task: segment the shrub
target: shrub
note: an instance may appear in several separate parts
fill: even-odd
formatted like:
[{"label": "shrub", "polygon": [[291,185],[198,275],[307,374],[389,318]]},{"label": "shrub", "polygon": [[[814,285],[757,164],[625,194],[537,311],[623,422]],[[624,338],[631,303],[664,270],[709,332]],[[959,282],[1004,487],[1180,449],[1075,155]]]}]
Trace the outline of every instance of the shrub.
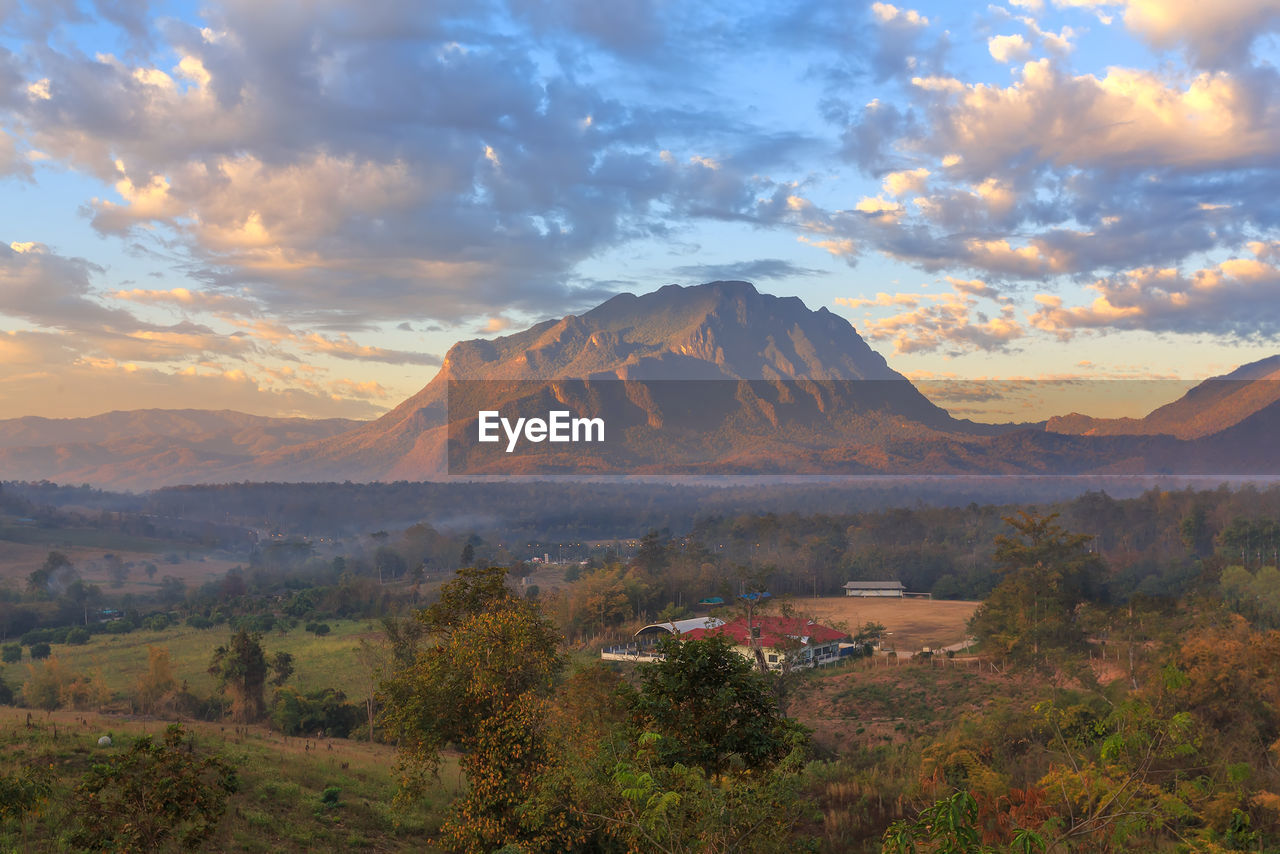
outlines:
[{"label": "shrub", "polygon": [[[129,752],[93,767],[76,789],[73,813],[77,821],[69,841],[79,850],[161,850],[171,840],[193,849],[210,836],[226,809],[227,797],[238,789],[234,768],[220,757],[197,750],[179,725],[171,725],[160,746],[144,735]],[[148,809],[136,809],[138,803],[148,803]]]},{"label": "shrub", "polygon": [[212,628],[214,624],[210,618],[202,615],[193,615],[187,619],[187,624],[191,627],[197,629],[205,629]]},{"label": "shrub", "polygon": [[133,623],[125,619],[108,622],[105,626],[105,632],[112,634],[126,634],[134,630],[135,627]]},{"label": "shrub", "polygon": [[77,627],[67,632],[65,638],[64,642],[73,645],[82,645],[88,643],[91,637],[89,632],[84,628]]},{"label": "shrub", "polygon": [[340,805],[340,799],[341,791],[340,787],[331,784],[322,791],[320,799],[323,806],[327,808],[333,808]]},{"label": "shrub", "polygon": [[31,644],[30,651],[30,655],[33,660],[40,660],[47,659],[51,653],[51,647],[49,643],[45,642]]},{"label": "shrub", "polygon": [[37,643],[64,643],[69,627],[34,629],[25,633],[20,639],[20,644],[30,646]]},{"label": "shrub", "polygon": [[169,627],[171,621],[168,615],[163,613],[149,615],[143,623],[143,627],[149,630],[156,631],[161,631]]},{"label": "shrub", "polygon": [[343,691],[330,688],[304,694],[293,687],[285,687],[276,693],[271,712],[271,720],[274,727],[287,735],[312,735],[318,733],[331,737],[347,738],[362,719],[362,707],[347,702]]},{"label": "shrub", "polygon": [[22,652],[20,643],[8,643],[0,647],[0,659],[5,663],[15,663],[21,660]]}]

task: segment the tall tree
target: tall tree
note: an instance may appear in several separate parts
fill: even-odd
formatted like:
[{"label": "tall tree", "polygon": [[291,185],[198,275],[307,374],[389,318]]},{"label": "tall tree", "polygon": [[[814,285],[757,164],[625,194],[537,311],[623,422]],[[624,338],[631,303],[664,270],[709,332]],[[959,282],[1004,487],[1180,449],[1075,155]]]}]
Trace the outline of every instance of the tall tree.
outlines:
[{"label": "tall tree", "polygon": [[668,639],[661,645],[662,659],[640,667],[640,689],[632,705],[642,727],[661,735],[657,750],[663,762],[699,766],[715,779],[732,767],[756,768],[771,765],[785,754],[800,731],[780,715],[766,678],[734,650],[730,640],[720,635],[698,640]]},{"label": "tall tree", "polygon": [[1102,564],[1098,557],[1085,549],[1090,536],[1070,533],[1056,523],[1057,514],[1041,517],[1021,511],[1017,516],[1004,518],[1016,533],[997,536],[995,555],[1000,582],[972,618],[970,628],[976,637],[995,651],[1016,659],[1031,661],[1043,659],[1049,651],[1078,647],[1083,643],[1084,634],[1075,618],[1076,608],[1083,602],[1101,598]]},{"label": "tall tree", "polygon": [[546,697],[563,662],[557,650],[559,635],[533,602],[516,597],[505,585],[505,568],[463,568],[442,591],[440,601],[417,616],[434,642],[417,650],[408,662],[400,660],[382,687],[383,723],[400,744],[409,793],[414,780],[438,771],[441,750],[451,742],[465,750],[462,764],[468,780],[468,792],[455,802],[441,832],[443,845],[459,851],[489,851],[539,835],[542,829],[530,826],[521,814],[540,773],[546,768],[550,751],[545,737]]},{"label": "tall tree", "polygon": [[276,656],[270,665],[261,643],[262,634],[241,629],[234,633],[228,645],[215,648],[208,671],[231,698],[231,711],[233,719],[240,722],[250,722],[260,719],[265,713],[264,690],[269,671],[275,670],[279,679],[272,684],[281,684],[292,671],[292,657],[286,655]]}]

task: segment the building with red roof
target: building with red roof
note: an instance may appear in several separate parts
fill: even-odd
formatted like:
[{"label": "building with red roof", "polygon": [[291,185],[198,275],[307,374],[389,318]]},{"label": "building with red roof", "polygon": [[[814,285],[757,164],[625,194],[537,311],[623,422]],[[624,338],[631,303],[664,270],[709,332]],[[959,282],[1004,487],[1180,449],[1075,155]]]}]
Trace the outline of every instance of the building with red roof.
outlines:
[{"label": "building with red roof", "polygon": [[718,626],[692,629],[680,634],[681,639],[700,639],[715,635],[724,635],[732,640],[737,651],[749,660],[761,661],[772,670],[800,667],[811,667],[834,662],[839,659],[842,642],[851,643],[848,632],[822,625],[802,617],[753,616],[748,624],[748,617],[740,617]]}]

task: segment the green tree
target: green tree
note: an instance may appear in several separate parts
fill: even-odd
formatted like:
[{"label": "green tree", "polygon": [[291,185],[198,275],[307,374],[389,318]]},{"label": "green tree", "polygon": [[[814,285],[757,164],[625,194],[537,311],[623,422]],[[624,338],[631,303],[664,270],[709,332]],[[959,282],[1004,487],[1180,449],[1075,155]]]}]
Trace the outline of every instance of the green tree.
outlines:
[{"label": "green tree", "polygon": [[1023,512],[1003,520],[1015,529],[1015,536],[1001,535],[996,538],[995,558],[1000,582],[970,621],[970,631],[992,651],[1025,662],[1049,660],[1049,652],[1082,647],[1085,635],[1075,619],[1076,608],[1083,602],[1099,598],[1101,591],[1102,563],[1084,548],[1090,536],[1070,533],[1056,523],[1057,513],[1043,518]]},{"label": "green tree", "polygon": [[400,744],[407,794],[415,791],[414,781],[438,770],[441,750],[451,742],[464,750],[462,765],[469,783],[466,793],[454,803],[441,831],[441,843],[459,851],[488,851],[539,836],[541,830],[522,819],[522,808],[547,765],[550,750],[545,737],[546,697],[563,662],[557,650],[559,635],[534,604],[515,595],[505,585],[505,568],[462,568],[442,590],[440,601],[417,615],[433,642],[418,649],[408,663],[397,658],[393,672],[382,685],[383,724]]},{"label": "green tree", "polygon": [[771,852],[803,850],[813,844],[795,836],[802,824],[815,818],[799,791],[804,751],[794,750],[775,768],[716,782],[697,766],[667,765],[659,759],[665,739],[655,732],[641,735],[634,755],[617,763],[612,775],[611,810],[605,820],[616,840],[632,851],[698,852]]},{"label": "green tree", "polygon": [[698,766],[715,779],[731,768],[754,769],[771,766],[789,751],[797,727],[779,714],[767,677],[736,652],[729,638],[715,635],[700,640],[665,639],[660,646],[663,659],[639,666],[640,686],[631,705],[643,728],[654,731],[662,737],[655,749],[664,763]]},{"label": "green tree", "polygon": [[260,719],[265,713],[264,690],[269,671],[274,670],[280,683],[292,672],[292,658],[287,656],[282,660],[278,654],[270,665],[261,644],[262,635],[242,629],[234,633],[229,644],[215,648],[208,671],[231,698],[232,717],[239,722],[250,722]]},{"label": "green tree", "polygon": [[156,851],[172,838],[186,847],[195,848],[212,833],[225,811],[228,796],[237,790],[237,778],[233,767],[220,757],[199,751],[180,725],[170,725],[159,746],[147,735],[138,739],[128,752],[94,766],[75,790],[75,825],[69,840],[78,850],[101,851]]},{"label": "green tree", "polygon": [[1020,829],[1015,832],[1008,848],[1000,849],[984,844],[978,826],[978,804],[969,791],[959,790],[927,807],[915,819],[895,821],[886,831],[882,839],[882,854],[922,854],[927,851],[942,854],[996,854],[1001,851],[1019,854],[1035,854],[1046,851],[1046,844],[1040,835],[1028,829]]}]

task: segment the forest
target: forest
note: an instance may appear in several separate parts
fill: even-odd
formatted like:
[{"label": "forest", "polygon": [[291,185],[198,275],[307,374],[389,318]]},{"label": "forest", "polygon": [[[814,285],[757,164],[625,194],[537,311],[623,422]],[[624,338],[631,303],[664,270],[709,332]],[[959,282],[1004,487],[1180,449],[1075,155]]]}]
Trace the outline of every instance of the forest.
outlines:
[{"label": "forest", "polygon": [[[4,664],[0,701],[49,715],[62,709],[262,728],[286,737],[318,733],[397,751],[396,805],[439,804],[412,843],[459,851],[955,851],[1280,851],[1280,569],[1280,488],[1152,489],[1127,499],[1097,491],[1045,504],[930,506],[836,512],[696,513],[677,529],[650,528],[551,567],[531,562],[500,533],[439,529],[426,520],[345,537],[341,554],[298,535],[255,543],[241,566],[196,587],[128,598],[83,582],[74,563],[54,550],[20,583],[0,588]],[[597,650],[652,619],[690,616],[690,603],[717,592],[732,603],[744,588],[773,591],[772,609],[800,608],[812,590],[833,593],[848,579],[890,579],[937,596],[982,600],[968,627],[978,646],[965,656],[916,656],[889,667],[882,653],[814,671],[763,672],[720,640],[669,642],[661,661],[638,666],[600,663]],[[118,797],[127,768],[195,787],[212,811],[183,817],[177,830],[150,828],[163,848],[193,829],[234,821],[238,793],[223,784],[233,759],[214,750],[196,770],[174,758],[184,735],[119,749],[103,771],[33,771],[11,761],[0,767],[0,786],[13,797],[0,817],[0,840],[40,839],[41,850],[90,850],[92,839],[43,823],[42,809],[57,798]],[[136,632],[148,637],[147,657],[131,682],[111,685],[78,652]],[[82,524],[93,512],[39,503],[5,490],[6,511],[55,524],[69,512]],[[447,763],[466,784],[440,802],[438,772]],[[202,659],[181,658],[179,645],[190,632],[209,640]],[[131,831],[118,829],[98,847],[122,846]],[[132,524],[130,513],[112,509],[108,524]],[[191,844],[214,846],[212,829]]]}]

